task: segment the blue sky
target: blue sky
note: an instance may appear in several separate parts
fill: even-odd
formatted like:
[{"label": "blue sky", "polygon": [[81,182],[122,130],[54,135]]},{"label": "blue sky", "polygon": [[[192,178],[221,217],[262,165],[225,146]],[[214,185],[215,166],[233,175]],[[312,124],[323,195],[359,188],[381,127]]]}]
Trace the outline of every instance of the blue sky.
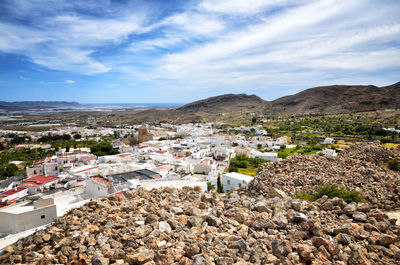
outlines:
[{"label": "blue sky", "polygon": [[360,84],[387,85],[400,81],[400,2],[396,0],[369,1],[365,0],[214,0],[182,1],[162,0],[158,1],[98,0],[73,1],[67,0],[1,0],[0,8],[0,100],[14,101],[23,100],[65,100],[86,103],[161,102],[187,102],[226,93],[240,93],[255,94],[267,100],[295,93],[310,87],[335,84]]}]

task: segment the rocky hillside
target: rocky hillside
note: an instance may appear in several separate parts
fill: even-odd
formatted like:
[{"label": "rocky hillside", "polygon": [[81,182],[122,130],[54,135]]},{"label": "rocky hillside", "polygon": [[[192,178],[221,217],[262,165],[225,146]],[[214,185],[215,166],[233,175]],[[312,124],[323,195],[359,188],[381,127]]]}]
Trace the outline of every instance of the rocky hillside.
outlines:
[{"label": "rocky hillside", "polygon": [[214,192],[202,193],[197,188],[180,190],[166,188],[157,190],[133,192],[127,191],[119,195],[95,200],[57,220],[53,225],[6,248],[5,252],[0,258],[2,264],[26,263],[33,264],[50,264],[54,263],[71,264],[186,264],[194,265],[209,264],[386,264],[397,264],[400,260],[400,228],[381,211],[371,209],[368,204],[346,204],[343,200],[322,198],[314,203],[298,200],[282,195],[271,199],[261,196],[249,197],[244,192],[227,195],[220,195]]},{"label": "rocky hillside", "polygon": [[260,108],[263,108],[266,102],[257,96],[256,95],[236,94],[226,94],[221,96],[211,97],[206,99],[193,102],[185,105],[177,109],[180,112],[205,112],[209,113],[222,112],[229,112],[238,110],[242,111],[249,110],[247,111],[256,110],[260,110]]},{"label": "rocky hillside", "polygon": [[261,191],[264,196],[269,196],[271,188],[279,188],[293,196],[302,191],[310,193],[314,192],[319,186],[327,184],[336,184],[344,188],[359,191],[374,208],[387,209],[400,208],[400,174],[385,167],[383,164],[393,157],[400,157],[399,151],[392,150],[388,150],[378,143],[364,143],[362,144],[354,145],[341,153],[336,157],[323,157],[316,155],[305,156],[295,155],[279,162],[264,164],[259,170],[255,179],[249,186],[249,191],[258,193]]},{"label": "rocky hillside", "polygon": [[308,89],[294,95],[283,97],[273,101],[269,102],[265,112],[272,113],[315,113],[319,112],[328,113],[345,113],[367,111],[388,109],[400,107],[400,82],[392,85],[383,87],[370,86],[347,86],[341,85],[318,87]]}]

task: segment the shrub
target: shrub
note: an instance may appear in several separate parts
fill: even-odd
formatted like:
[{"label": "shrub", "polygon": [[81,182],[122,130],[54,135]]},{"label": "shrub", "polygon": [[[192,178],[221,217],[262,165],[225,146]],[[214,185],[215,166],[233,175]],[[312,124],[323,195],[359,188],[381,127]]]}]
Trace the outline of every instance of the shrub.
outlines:
[{"label": "shrub", "polygon": [[296,198],[309,201],[311,202],[315,201],[315,197],[313,195],[303,191],[301,191],[294,197]]},{"label": "shrub", "polygon": [[308,192],[300,191],[296,196],[296,198],[307,200],[312,202],[324,196],[325,195],[330,199],[335,197],[342,198],[344,201],[348,203],[353,202],[365,202],[364,198],[358,191],[354,190],[348,190],[341,188],[340,188],[335,185],[329,184],[322,186],[318,187],[316,191],[312,194],[306,193]]},{"label": "shrub", "polygon": [[207,182],[207,191],[214,190],[215,188],[215,186],[209,182]]},{"label": "shrub", "polygon": [[396,171],[400,171],[400,159],[396,158],[394,159],[392,159],[387,162],[387,165],[389,169]]}]

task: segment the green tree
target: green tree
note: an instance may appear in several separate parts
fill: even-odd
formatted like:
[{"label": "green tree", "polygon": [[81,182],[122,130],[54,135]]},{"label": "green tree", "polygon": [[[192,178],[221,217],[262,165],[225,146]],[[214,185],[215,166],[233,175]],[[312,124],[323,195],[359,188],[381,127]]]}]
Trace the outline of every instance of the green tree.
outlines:
[{"label": "green tree", "polygon": [[217,192],[219,193],[223,193],[223,184],[222,184],[220,175],[218,175],[217,184]]},{"label": "green tree", "polygon": [[9,164],[2,167],[0,167],[0,179],[6,179],[6,178],[14,176],[18,171],[18,167],[14,164]]},{"label": "green tree", "polygon": [[91,146],[91,150],[94,155],[99,156],[112,155],[120,153],[118,151],[118,150],[113,148],[111,143],[107,142],[101,142]]},{"label": "green tree", "polygon": [[83,137],[79,134],[76,134],[72,137],[76,140],[80,139]]},{"label": "green tree", "polygon": [[389,169],[396,171],[400,171],[400,159],[396,158],[394,159],[389,160],[387,164]]}]

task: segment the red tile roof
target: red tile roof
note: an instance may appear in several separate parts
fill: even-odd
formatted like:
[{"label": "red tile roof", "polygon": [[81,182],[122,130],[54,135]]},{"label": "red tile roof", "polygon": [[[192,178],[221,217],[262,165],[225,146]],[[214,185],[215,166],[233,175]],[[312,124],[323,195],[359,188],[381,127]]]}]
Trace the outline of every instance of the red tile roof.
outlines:
[{"label": "red tile roof", "polygon": [[0,193],[0,197],[6,197],[22,191],[26,189],[25,188],[21,188],[19,187],[15,189],[11,189],[2,193]]},{"label": "red tile roof", "polygon": [[20,184],[20,186],[27,187],[38,187],[44,184],[40,184],[35,182],[22,182],[24,183]]},{"label": "red tile roof", "polygon": [[95,176],[91,178],[96,181],[107,185],[107,186],[111,186],[111,182],[104,178],[100,176]]},{"label": "red tile roof", "polygon": [[58,177],[50,176],[36,175],[38,176],[31,177],[24,180],[24,182],[34,182],[40,184],[46,184],[46,183],[54,181],[59,179]]}]

